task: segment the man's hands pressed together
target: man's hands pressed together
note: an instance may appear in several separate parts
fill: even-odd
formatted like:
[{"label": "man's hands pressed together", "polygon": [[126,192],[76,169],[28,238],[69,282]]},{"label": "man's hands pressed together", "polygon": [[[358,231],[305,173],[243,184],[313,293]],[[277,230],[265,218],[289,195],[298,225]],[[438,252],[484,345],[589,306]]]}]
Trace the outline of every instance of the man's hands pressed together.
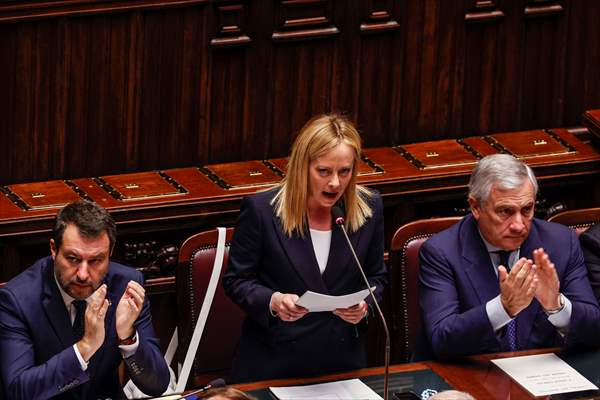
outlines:
[{"label": "man's hands pressed together", "polygon": [[118,304],[116,311],[116,326],[117,336],[120,341],[131,337],[135,334],[134,323],[140,314],[145,296],[145,290],[140,284],[134,281],[130,281],[125,291]]}]

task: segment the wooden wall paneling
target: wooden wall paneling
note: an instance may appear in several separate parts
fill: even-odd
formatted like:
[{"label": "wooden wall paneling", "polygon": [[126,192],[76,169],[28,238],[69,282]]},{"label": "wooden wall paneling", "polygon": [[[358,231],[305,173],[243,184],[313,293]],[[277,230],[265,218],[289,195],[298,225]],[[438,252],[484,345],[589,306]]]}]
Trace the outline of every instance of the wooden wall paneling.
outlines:
[{"label": "wooden wall paneling", "polygon": [[329,99],[332,83],[332,64],[336,39],[327,38],[316,42],[293,42],[277,44],[273,49],[272,66],[274,80],[270,113],[273,122],[272,135],[269,141],[269,153],[276,157],[287,156],[291,144],[300,128],[314,115],[331,111]]},{"label": "wooden wall paneling", "polygon": [[[89,156],[86,152],[87,148],[88,128],[88,121],[90,109],[90,53],[90,20],[86,18],[70,19],[71,33],[65,46],[70,47],[69,71],[70,70],[68,85],[69,89],[66,125],[65,147],[63,155],[65,159],[66,173],[79,174],[86,177],[86,171],[81,167],[85,165],[85,159]],[[93,154],[97,154],[102,149],[98,149]]]},{"label": "wooden wall paneling", "polygon": [[499,34],[501,38],[495,62],[497,70],[494,82],[495,88],[495,94],[493,102],[493,112],[491,118],[494,131],[502,131],[516,129],[519,125],[520,118],[519,113],[522,101],[521,96],[521,83],[523,79],[522,61],[523,57],[523,26],[522,3],[516,2],[504,2],[505,15],[499,28]]},{"label": "wooden wall paneling", "polygon": [[179,100],[178,94],[181,87],[181,72],[178,67],[182,51],[183,24],[181,10],[170,10],[148,11],[144,12],[142,41],[143,54],[140,81],[140,92],[139,133],[137,146],[139,154],[137,169],[147,169],[162,168],[181,156],[180,152],[174,152],[173,148],[177,146],[178,134],[176,125]]},{"label": "wooden wall paneling", "polygon": [[363,10],[363,14],[364,18],[361,22],[360,29],[363,33],[377,33],[390,30],[397,30],[400,26],[393,9],[396,2],[392,0],[366,0],[362,2]]},{"label": "wooden wall paneling", "polygon": [[[245,101],[253,101],[247,99],[248,85],[252,84],[246,70],[252,61],[252,49],[253,39],[243,30],[246,25],[245,21],[248,17],[248,5],[240,1],[214,2],[211,12],[210,32],[211,40],[209,75],[209,94],[210,121],[208,134],[210,138],[208,161],[212,163],[246,159],[245,152],[252,153],[256,150],[249,142],[244,143],[243,122],[246,118]],[[233,40],[227,33],[227,26],[235,26]]]},{"label": "wooden wall paneling", "polygon": [[0,148],[0,184],[11,182],[15,165],[14,155],[16,147],[15,117],[16,113],[16,102],[14,101],[16,94],[15,81],[16,73],[17,37],[17,30],[15,26],[4,25],[0,25],[0,89],[0,108],[3,116],[0,120],[0,139],[3,144]]},{"label": "wooden wall paneling", "polygon": [[600,23],[600,2],[592,0],[569,2],[565,5],[568,19],[568,38],[566,62],[564,120],[566,126],[574,126],[581,123],[581,110],[596,108],[600,108],[600,100],[597,95],[600,91],[600,79],[598,79],[598,65],[600,65]]},{"label": "wooden wall paneling", "polygon": [[[397,21],[399,11],[391,1],[366,2],[369,6],[363,13],[358,47],[360,51],[359,57],[348,61],[350,65],[355,64],[355,69],[358,76],[358,86],[359,92],[356,100],[357,108],[356,118],[363,132],[368,132],[362,137],[366,147],[382,146],[391,141],[392,132],[398,132],[399,126],[393,122],[398,120],[400,110],[402,79],[401,69],[403,53],[400,25]],[[357,28],[353,26],[348,28],[354,32]]]},{"label": "wooden wall paneling", "polygon": [[[464,85],[463,112],[463,132],[468,136],[489,132],[492,128],[493,99],[496,95],[495,78],[498,68],[498,58],[501,39],[501,25],[504,21],[504,17],[500,19],[487,19],[465,20],[466,24]],[[468,23],[473,21],[477,23]]]},{"label": "wooden wall paneling", "polygon": [[[85,123],[87,127],[87,137],[82,150],[84,154],[79,167],[84,176],[103,175],[109,173],[112,169],[122,171],[125,151],[124,134],[119,122],[122,111],[118,106],[125,93],[123,82],[115,78],[112,73],[117,74],[125,69],[125,59],[120,51],[119,44],[112,42],[125,39],[122,34],[119,39],[119,25],[129,22],[121,16],[103,16],[90,17],[91,21],[85,21],[86,27],[89,31],[89,41],[87,45],[89,52],[89,86],[84,98],[84,103],[88,110],[88,117]],[[76,132],[71,131],[70,135],[75,136]]]},{"label": "wooden wall paneling", "polygon": [[140,138],[140,119],[142,82],[139,80],[142,74],[143,66],[142,62],[144,53],[142,44],[144,43],[143,14],[141,11],[134,11],[129,16],[130,20],[129,27],[127,53],[125,54],[127,71],[126,82],[124,89],[126,94],[124,108],[124,120],[123,133],[125,136],[125,155],[124,170],[127,172],[134,172],[139,162],[139,156],[138,145]]},{"label": "wooden wall paneling", "polygon": [[93,169],[92,175],[101,170],[103,175],[116,170],[128,172],[128,139],[127,122],[129,113],[128,102],[129,63],[133,61],[130,58],[132,43],[131,27],[133,23],[133,12],[127,12],[112,17],[104,23],[109,26],[107,41],[107,61],[106,68],[107,82],[103,91],[103,99],[106,109],[106,119],[97,133],[102,139],[95,139],[96,144],[104,148],[111,149],[104,159],[97,161],[103,165]]},{"label": "wooden wall paneling", "polygon": [[545,16],[557,14],[561,13],[565,10],[562,5],[562,1],[550,0],[528,0],[524,11],[526,15],[532,17]]},{"label": "wooden wall paneling", "polygon": [[464,43],[464,28],[461,19],[461,10],[449,2],[440,2],[438,8],[439,19],[436,40],[437,44],[432,87],[434,98],[432,113],[429,117],[432,121],[429,125],[432,137],[439,139],[459,136],[457,126],[456,116],[460,110],[460,101],[457,102],[454,96],[455,91],[462,81],[458,76],[457,72],[463,69],[464,58],[460,52],[462,43]]},{"label": "wooden wall paneling", "polygon": [[339,35],[339,28],[332,23],[334,16],[333,10],[335,3],[333,0],[278,0],[275,10],[275,14],[277,25],[272,35],[273,41],[278,42],[318,39],[335,36]]},{"label": "wooden wall paneling", "polygon": [[66,159],[71,154],[66,154],[67,126],[68,113],[70,112],[69,103],[71,63],[71,22],[66,18],[61,18],[57,20],[57,38],[53,55],[54,59],[53,63],[56,65],[56,71],[52,80],[54,85],[53,96],[51,100],[51,115],[49,148],[50,158],[49,168],[52,172],[48,178],[65,177],[68,172],[67,169]]},{"label": "wooden wall paneling", "polygon": [[343,12],[343,8],[333,8],[330,1],[280,1],[275,4],[275,13],[278,17],[275,32],[281,32],[280,36],[274,35],[270,71],[272,71],[273,86],[271,95],[270,112],[272,120],[272,135],[269,141],[269,154],[275,158],[287,155],[294,137],[307,120],[316,114],[331,111],[331,96],[333,84],[333,63],[336,47],[340,45],[339,28],[332,23],[336,19],[334,13]]},{"label": "wooden wall paneling", "polygon": [[401,25],[402,34],[404,39],[404,61],[402,69],[402,104],[400,125],[400,129],[402,136],[398,139],[402,142],[406,141],[408,142],[417,141],[418,131],[420,95],[420,76],[422,60],[422,54],[423,28],[425,21],[425,1],[409,1],[405,3],[404,14]]},{"label": "wooden wall paneling", "polygon": [[191,159],[189,151],[190,147],[186,147],[185,133],[181,131],[180,123],[182,116],[179,108],[183,85],[189,84],[182,81],[182,71],[181,67],[183,59],[184,20],[186,9],[175,9],[167,11],[162,22],[163,38],[161,42],[161,62],[157,77],[160,83],[160,116],[157,137],[157,145],[159,149],[159,162],[160,168],[170,168],[179,166],[182,161]]},{"label": "wooden wall paneling", "polygon": [[244,96],[247,84],[246,73],[247,60],[246,56],[247,48],[231,48],[214,50],[211,57],[210,78],[210,91],[211,95],[209,103],[210,111],[210,129],[208,133],[210,140],[210,150],[208,161],[212,163],[217,162],[224,162],[245,159],[244,153],[253,151],[253,146],[242,141],[242,121],[244,117]]},{"label": "wooden wall paneling", "polygon": [[523,48],[524,52],[523,67],[521,115],[520,126],[526,129],[540,128],[545,125],[560,126],[563,119],[564,80],[566,61],[566,54],[567,20],[564,13],[537,13],[532,15],[538,18],[533,18],[523,10],[524,26]]},{"label": "wooden wall paneling", "polygon": [[28,149],[17,157],[16,154],[12,154],[13,162],[12,179],[22,179],[33,174],[35,155],[33,147],[36,139],[34,130],[36,93],[35,69],[39,61],[37,47],[36,24],[25,24],[18,27],[17,40],[16,66],[15,85],[15,114],[14,141],[16,149]]},{"label": "wooden wall paneling", "polygon": [[394,138],[396,143],[416,142],[425,140],[429,137],[442,138],[460,132],[462,127],[461,113],[463,98],[464,42],[463,9],[450,2],[427,1],[429,2],[408,2],[402,13],[404,46],[400,88],[402,95],[399,126],[401,134]]},{"label": "wooden wall paneling", "polygon": [[179,101],[179,115],[174,118],[180,119],[180,126],[179,135],[183,136],[179,147],[180,159],[178,166],[197,165],[202,163],[209,158],[203,156],[203,152],[207,152],[208,146],[207,126],[202,122],[207,120],[207,83],[208,53],[200,49],[208,49],[207,6],[201,5],[187,10],[184,17],[183,40],[181,71],[181,93]]},{"label": "wooden wall paneling", "polygon": [[247,65],[247,83],[244,94],[244,114],[243,125],[241,133],[244,153],[246,158],[263,159],[269,158],[269,140],[272,130],[271,109],[272,105],[271,96],[273,92],[273,80],[271,66],[271,59],[273,51],[272,33],[274,28],[273,19],[274,2],[253,2],[246,7],[248,11],[245,23],[247,34],[253,40],[248,46],[249,61]]},{"label": "wooden wall paneling", "polygon": [[464,16],[465,21],[468,23],[475,23],[488,22],[502,19],[506,14],[498,7],[498,0],[467,0],[467,10]]},{"label": "wooden wall paneling", "polygon": [[21,0],[19,1],[5,1],[0,6],[0,23],[8,23],[23,22],[45,18],[68,17],[114,13],[137,10],[170,8],[175,7],[191,6],[208,2],[208,0],[123,0],[119,1],[111,0],[52,0],[48,1],[30,0]]},{"label": "wooden wall paneling", "polygon": [[[334,18],[334,25],[338,27],[340,32],[339,39],[339,43],[334,47],[332,76],[331,78],[330,111],[340,113],[347,116],[356,123],[356,117],[358,114],[358,100],[360,89],[359,72],[362,66],[360,60],[360,50],[361,36],[355,34],[355,27],[361,25],[365,17],[365,12],[356,7],[349,6],[347,1],[342,3],[336,3],[336,12]],[[364,139],[365,133],[359,123],[358,127]]]}]

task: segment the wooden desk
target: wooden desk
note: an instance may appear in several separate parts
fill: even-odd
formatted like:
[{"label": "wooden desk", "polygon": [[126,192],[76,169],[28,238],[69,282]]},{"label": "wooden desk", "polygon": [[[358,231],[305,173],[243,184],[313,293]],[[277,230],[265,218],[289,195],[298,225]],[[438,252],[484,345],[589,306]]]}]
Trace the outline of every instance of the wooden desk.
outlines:
[{"label": "wooden desk", "polygon": [[[531,395],[491,362],[492,359],[526,355],[547,353],[555,351],[572,366],[591,381],[598,386],[600,379],[600,371],[597,367],[600,357],[600,352],[576,353],[562,352],[558,349],[546,349],[509,353],[499,353],[468,357],[458,361],[448,362],[430,361],[419,363],[396,365],[390,367],[390,392],[396,391],[400,388],[405,389],[413,389],[418,395],[429,383],[432,389],[447,389],[444,384],[440,384],[434,380],[430,380],[424,384],[413,378],[417,372],[430,370],[434,372],[450,386],[455,389],[467,392],[479,400],[497,400],[548,399],[549,397],[535,397]],[[236,385],[239,389],[250,392],[260,400],[273,400],[268,391],[268,386],[284,386],[310,384],[328,381],[356,378],[360,378],[381,395],[383,387],[383,368],[370,368],[355,371],[330,375],[316,378],[275,380]]]}]

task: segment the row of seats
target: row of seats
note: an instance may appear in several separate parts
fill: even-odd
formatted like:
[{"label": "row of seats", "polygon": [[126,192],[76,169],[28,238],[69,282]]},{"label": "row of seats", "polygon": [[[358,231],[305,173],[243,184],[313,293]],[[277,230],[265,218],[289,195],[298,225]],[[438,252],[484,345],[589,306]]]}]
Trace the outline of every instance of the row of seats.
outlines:
[{"label": "row of seats", "polygon": [[[459,221],[461,217],[447,217],[418,220],[398,228],[393,237],[389,253],[390,285],[384,296],[383,309],[391,327],[392,345],[392,363],[408,362],[418,339],[421,325],[421,320],[417,298],[417,287],[419,267],[419,251],[421,246],[429,237]],[[182,361],[199,313],[199,308],[203,301],[212,271],[217,240],[217,230],[197,233],[185,241],[180,250],[176,277],[178,298],[178,332],[180,345],[176,359]],[[236,344],[239,337],[244,316],[243,312],[225,296],[223,289],[220,284],[217,289],[192,371],[188,387],[195,387],[218,377],[227,376]],[[548,219],[571,227],[579,234],[596,222],[600,222],[600,208],[594,208],[561,212]],[[372,344],[383,343],[382,330],[378,323],[370,324],[368,335],[376,340],[368,340]],[[229,246],[234,228],[228,228],[224,264],[226,266]],[[371,348],[374,353],[379,349]]]}]

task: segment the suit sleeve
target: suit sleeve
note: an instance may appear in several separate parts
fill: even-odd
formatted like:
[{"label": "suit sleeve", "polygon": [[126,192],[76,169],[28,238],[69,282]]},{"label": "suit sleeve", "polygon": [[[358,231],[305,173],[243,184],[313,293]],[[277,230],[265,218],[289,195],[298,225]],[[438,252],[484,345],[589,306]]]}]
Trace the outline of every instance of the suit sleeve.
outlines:
[{"label": "suit sleeve", "polygon": [[597,224],[580,235],[580,240],[591,286],[597,301],[600,302],[600,224]]},{"label": "suit sleeve", "polygon": [[[388,280],[387,269],[383,259],[384,251],[384,232],[383,209],[382,201],[380,196],[375,196],[375,204],[373,212],[373,216],[374,232],[371,238],[364,265],[365,269],[365,274],[371,286],[376,286],[375,295],[378,302],[381,302],[383,292]],[[365,301],[372,307],[372,300],[369,295]]]},{"label": "suit sleeve", "polygon": [[263,234],[262,236],[263,222],[258,214],[251,197],[245,197],[242,203],[241,209],[234,233],[230,249],[227,269],[223,278],[223,284],[225,292],[232,301],[240,306],[248,316],[261,326],[268,327],[270,322],[269,303],[274,290],[264,285],[259,276],[262,260]]},{"label": "suit sleeve", "polygon": [[18,302],[10,290],[2,289],[0,293],[0,361],[1,376],[7,398],[15,400],[22,399],[46,399],[57,395],[89,380],[89,376],[82,370],[72,345],[68,347],[42,364],[36,364],[34,345]]},{"label": "suit sleeve", "polygon": [[600,326],[600,308],[596,299],[593,294],[588,277],[583,255],[576,233],[572,231],[570,237],[570,257],[564,274],[561,278],[561,284],[560,291],[572,302],[572,311],[569,332],[565,340],[567,345],[579,343],[592,346],[596,346],[600,345],[600,339],[598,333]]},{"label": "suit sleeve", "polygon": [[421,309],[426,336],[436,357],[445,358],[486,352],[491,348],[497,348],[499,344],[487,315],[485,303],[462,312],[456,286],[455,277],[450,262],[444,255],[441,249],[435,248],[429,240],[423,246],[420,253],[419,288],[419,302]]},{"label": "suit sleeve", "polygon": [[[129,375],[132,380],[139,389],[146,394],[152,396],[159,396],[167,389],[170,378],[170,374],[165,360],[161,353],[159,343],[152,324],[149,302],[147,296],[143,304],[141,313],[135,323],[135,328],[138,333],[139,345],[136,352],[130,357],[124,359],[126,368]],[[138,282],[143,285],[143,281],[140,275]]]}]

